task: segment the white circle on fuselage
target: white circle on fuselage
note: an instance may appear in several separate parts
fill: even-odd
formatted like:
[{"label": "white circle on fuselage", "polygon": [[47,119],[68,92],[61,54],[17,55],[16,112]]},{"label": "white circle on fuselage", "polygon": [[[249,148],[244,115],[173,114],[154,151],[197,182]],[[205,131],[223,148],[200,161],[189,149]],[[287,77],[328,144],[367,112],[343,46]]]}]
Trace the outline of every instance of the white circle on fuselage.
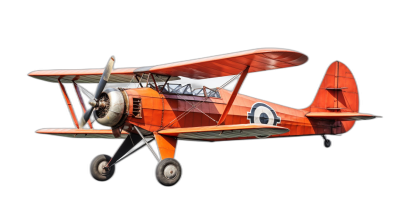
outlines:
[{"label": "white circle on fuselage", "polygon": [[268,122],[267,125],[274,125],[274,122],[275,118],[270,109],[264,106],[258,106],[254,112],[254,123],[264,124],[260,121],[261,114],[263,113],[267,114],[268,118]]}]

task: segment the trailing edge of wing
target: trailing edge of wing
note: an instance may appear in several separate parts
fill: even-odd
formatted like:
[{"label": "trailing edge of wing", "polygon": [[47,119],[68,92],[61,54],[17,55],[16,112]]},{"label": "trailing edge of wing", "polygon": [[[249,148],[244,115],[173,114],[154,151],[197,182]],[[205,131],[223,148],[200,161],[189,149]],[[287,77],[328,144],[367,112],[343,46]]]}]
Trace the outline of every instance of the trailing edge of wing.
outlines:
[{"label": "trailing edge of wing", "polygon": [[305,55],[299,52],[283,49],[268,49],[257,49],[233,53],[197,59],[161,65],[155,66],[140,67],[134,70],[135,73],[144,73],[149,72],[157,74],[175,76],[180,76],[195,79],[204,79],[211,78],[234,75],[238,74],[244,70],[245,68],[249,66],[249,73],[254,72],[297,66],[305,63],[309,58]]},{"label": "trailing edge of wing", "polygon": [[176,128],[164,130],[159,131],[158,133],[164,135],[172,136],[185,139],[204,140],[230,139],[235,138],[268,136],[272,135],[276,135],[285,133],[289,131],[289,129],[282,127],[269,125],[259,124],[241,124],[237,125],[228,125],[212,126],[208,126],[185,128]]},{"label": "trailing edge of wing", "polygon": [[[48,134],[66,137],[83,138],[110,138],[114,139],[115,138],[113,134],[111,129],[107,130],[103,130],[83,129],[41,129],[35,132],[37,133],[44,134]],[[124,139],[128,136],[128,132],[122,131],[121,136],[120,138],[124,138]]]},{"label": "trailing edge of wing", "polygon": [[364,120],[371,120],[369,119],[379,118],[380,116],[373,115],[369,114],[363,114],[355,112],[312,112],[307,114],[306,113],[306,117],[313,118],[326,119],[344,121]]}]

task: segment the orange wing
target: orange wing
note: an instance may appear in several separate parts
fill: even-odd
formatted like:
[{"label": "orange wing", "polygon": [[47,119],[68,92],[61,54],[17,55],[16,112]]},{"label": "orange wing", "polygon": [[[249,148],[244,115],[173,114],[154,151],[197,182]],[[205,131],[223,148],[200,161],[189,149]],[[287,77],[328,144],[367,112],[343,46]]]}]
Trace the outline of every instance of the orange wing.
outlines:
[{"label": "orange wing", "polygon": [[249,72],[255,72],[283,68],[300,65],[304,63],[308,60],[307,56],[301,53],[289,50],[281,49],[254,49],[256,50],[251,50],[228,54],[174,63],[156,66],[142,67],[135,69],[135,73],[149,72],[163,75],[180,76],[195,79],[202,79],[211,78],[234,75],[238,74],[244,70],[248,66],[250,66]]},{"label": "orange wing", "polygon": [[[58,78],[64,83],[69,83],[73,81],[80,83],[98,83],[103,73],[104,69],[73,69],[69,70],[46,70],[36,71],[29,73],[29,76],[46,81],[53,82],[58,82]],[[121,68],[117,69],[114,69],[111,74],[110,78],[108,82],[113,83],[128,83],[132,80],[133,72],[136,68]]]},{"label": "orange wing", "polygon": [[[110,138],[114,139],[115,138],[113,134],[111,129],[105,130],[82,129],[81,129],[41,129],[35,132],[37,133],[44,134],[48,134],[66,137],[85,138]],[[124,131],[122,131],[120,138],[124,138],[125,139],[128,135],[128,133]]]},{"label": "orange wing", "polygon": [[[113,69],[108,83],[121,83],[138,82],[133,77],[134,74],[149,73],[172,76],[170,81],[179,79],[178,76],[195,79],[203,79],[235,75],[240,73],[249,65],[249,72],[255,72],[296,66],[304,63],[308,60],[307,56],[301,53],[289,50],[279,49],[257,49],[228,54],[168,64],[155,66],[151,66],[135,68],[136,67]],[[48,70],[31,72],[28,76],[51,82],[56,82],[59,78],[64,83],[68,83],[74,81],[78,83],[98,83],[100,79],[104,69],[79,69],[75,70]],[[155,76],[156,81],[164,81],[166,80]]]},{"label": "orange wing", "polygon": [[212,126],[208,126],[185,128],[176,128],[164,130],[157,132],[162,135],[172,136],[180,138],[189,139],[201,140],[218,139],[226,139],[246,137],[256,137],[282,134],[287,132],[290,130],[283,127],[261,124],[241,124],[237,125],[230,125]]}]

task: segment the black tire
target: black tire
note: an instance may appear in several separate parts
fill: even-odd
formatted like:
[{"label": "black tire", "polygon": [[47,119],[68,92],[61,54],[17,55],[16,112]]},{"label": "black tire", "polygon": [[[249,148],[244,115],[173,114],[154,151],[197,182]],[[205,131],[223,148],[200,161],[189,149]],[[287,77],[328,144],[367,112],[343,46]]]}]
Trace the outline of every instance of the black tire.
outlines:
[{"label": "black tire", "polygon": [[106,165],[111,159],[111,157],[107,155],[97,155],[92,161],[90,165],[90,172],[93,178],[99,181],[106,181],[112,177],[115,171],[115,165],[110,168],[109,169],[109,170],[102,173],[99,170],[99,166],[102,164],[104,168],[104,164]]},{"label": "black tire", "polygon": [[331,141],[328,139],[327,138],[324,142],[324,146],[327,148],[329,148],[331,145]]},{"label": "black tire", "polygon": [[[174,159],[170,158],[166,158],[160,162],[159,163],[156,168],[156,177],[159,183],[165,186],[172,186],[176,184],[179,180],[182,174],[182,170],[180,165],[178,161]],[[168,178],[165,174],[166,170],[167,166],[172,177]],[[172,167],[168,167],[170,165],[172,165]],[[170,169],[173,168],[173,170]]]}]

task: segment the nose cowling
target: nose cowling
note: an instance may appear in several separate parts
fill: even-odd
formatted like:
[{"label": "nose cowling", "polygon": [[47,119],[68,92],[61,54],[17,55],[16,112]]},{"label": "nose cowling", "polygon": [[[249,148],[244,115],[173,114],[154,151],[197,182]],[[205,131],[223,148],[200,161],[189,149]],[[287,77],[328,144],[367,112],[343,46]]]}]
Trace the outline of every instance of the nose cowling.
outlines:
[{"label": "nose cowling", "polygon": [[112,127],[118,124],[122,118],[124,113],[124,109],[125,103],[123,95],[119,89],[113,88],[109,88],[102,92],[98,100],[99,106],[94,110],[94,115],[98,123],[103,125]]}]

